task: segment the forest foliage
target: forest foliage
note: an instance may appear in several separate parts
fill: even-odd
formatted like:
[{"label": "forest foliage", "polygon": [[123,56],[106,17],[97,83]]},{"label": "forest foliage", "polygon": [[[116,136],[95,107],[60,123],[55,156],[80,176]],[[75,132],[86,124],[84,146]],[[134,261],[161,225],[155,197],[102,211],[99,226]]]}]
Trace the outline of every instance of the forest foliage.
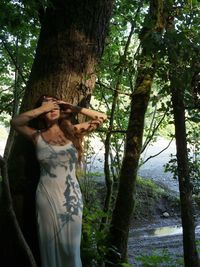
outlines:
[{"label": "forest foliage", "polygon": [[[198,61],[199,49],[199,1],[175,1],[173,13],[171,15],[171,20],[176,26],[174,31],[166,37],[164,33],[161,37],[154,32],[154,37],[159,45],[158,50],[159,64],[153,86],[150,103],[146,117],[145,129],[143,147],[142,152],[150,143],[155,141],[157,136],[163,136],[169,139],[173,138],[174,132],[172,116],[171,102],[169,96],[169,84],[168,79],[170,64],[167,59],[166,52],[168,42],[173,42],[175,45],[172,52],[174,57],[179,59],[174,74],[182,80],[182,88],[185,92],[185,101],[187,109],[187,116],[188,142],[191,144],[189,150],[195,153],[191,153],[191,164],[195,167],[198,156],[199,140],[199,128],[198,124],[200,120],[198,109],[199,109],[199,65]],[[94,103],[94,109],[103,108],[110,116],[114,95],[116,93],[116,104],[114,112],[114,118],[112,127],[114,132],[111,137],[111,151],[113,151],[112,163],[115,168],[114,172],[118,174],[123,153],[123,147],[124,133],[126,130],[129,117],[130,108],[130,99],[134,89],[134,84],[137,73],[137,67],[140,60],[140,44],[138,36],[142,27],[145,15],[148,10],[148,1],[134,1],[122,0],[116,2],[110,25],[109,35],[106,40],[106,46],[100,66],[98,68],[98,77],[95,89],[93,93]],[[40,29],[40,11],[51,2],[41,1],[1,1],[0,32],[0,38],[1,42],[0,51],[1,60],[0,75],[0,115],[1,121],[8,127],[9,117],[18,112],[20,104],[30,72],[33,61],[35,50]],[[151,43],[147,42],[147,49],[151,49]],[[105,134],[99,133],[102,138],[105,138]],[[168,169],[173,167],[172,163]]]}]

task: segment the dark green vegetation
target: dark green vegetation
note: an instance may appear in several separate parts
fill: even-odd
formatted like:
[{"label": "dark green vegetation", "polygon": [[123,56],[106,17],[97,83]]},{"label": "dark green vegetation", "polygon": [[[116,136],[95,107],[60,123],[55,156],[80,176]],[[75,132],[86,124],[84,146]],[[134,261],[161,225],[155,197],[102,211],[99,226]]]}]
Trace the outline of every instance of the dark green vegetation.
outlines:
[{"label": "dark green vegetation", "polygon": [[[180,210],[184,231],[184,259],[186,267],[199,267],[195,244],[192,209],[193,197],[198,198],[200,193],[199,166],[200,131],[199,126],[200,119],[199,114],[200,99],[199,76],[199,60],[200,30],[199,1],[193,0],[164,1],[160,0],[143,1],[123,0],[110,1],[52,0],[45,1],[13,0],[0,2],[0,55],[1,59],[0,74],[0,110],[1,122],[7,125],[10,118],[21,110],[31,108],[36,98],[41,94],[52,93],[73,103],[85,106],[91,104],[94,108],[106,111],[109,116],[109,122],[97,133],[105,145],[105,175],[106,193],[103,189],[103,211],[94,210],[88,202],[89,184],[85,183],[85,213],[83,237],[83,257],[88,267],[96,264],[110,266],[118,266],[127,261],[127,249],[128,231],[134,216],[139,217],[138,207],[143,207],[143,194],[151,195],[149,188],[140,195],[136,180],[140,156],[147,146],[161,134],[169,139],[176,139],[178,159],[174,156],[168,166],[178,178],[180,186]],[[26,151],[22,151],[23,140],[15,139],[11,130],[5,152],[4,163],[9,157],[10,179],[13,199],[20,223],[31,233],[33,218],[27,222],[27,215],[24,208],[24,194],[29,195],[35,173],[23,173],[33,167],[37,173],[37,165],[27,163],[27,159],[32,163],[34,159],[30,158],[32,147],[26,145]],[[31,252],[27,248],[22,238],[19,266],[25,265],[28,257],[27,266],[36,266],[30,259]],[[15,235],[15,230],[12,236],[15,241],[6,248],[7,258],[12,259],[13,245],[18,244],[20,231]],[[4,196],[4,205],[10,204],[0,221],[11,220],[10,213],[12,206]],[[156,210],[150,205],[154,198],[150,198],[145,213]],[[93,240],[93,227],[97,231],[96,241]],[[93,153],[92,147],[88,146],[88,154]],[[34,241],[29,235],[29,244]],[[13,240],[10,236],[3,240]],[[90,101],[92,94],[95,101]],[[107,30],[109,22],[109,35]],[[6,166],[2,163],[2,168]],[[1,248],[6,246],[1,244]]]}]

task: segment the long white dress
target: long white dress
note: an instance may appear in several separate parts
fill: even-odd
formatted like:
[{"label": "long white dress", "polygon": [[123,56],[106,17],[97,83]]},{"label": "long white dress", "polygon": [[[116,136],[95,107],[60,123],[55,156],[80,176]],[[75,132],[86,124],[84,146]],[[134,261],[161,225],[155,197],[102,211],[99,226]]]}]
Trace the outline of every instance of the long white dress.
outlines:
[{"label": "long white dress", "polygon": [[80,248],[83,205],[81,191],[76,176],[75,170],[77,162],[77,151],[71,142],[62,146],[52,145],[48,144],[39,134],[36,150],[38,159],[40,164],[40,171],[41,173],[39,182],[36,193],[36,211],[38,227],[39,241],[42,267],[81,267]]}]

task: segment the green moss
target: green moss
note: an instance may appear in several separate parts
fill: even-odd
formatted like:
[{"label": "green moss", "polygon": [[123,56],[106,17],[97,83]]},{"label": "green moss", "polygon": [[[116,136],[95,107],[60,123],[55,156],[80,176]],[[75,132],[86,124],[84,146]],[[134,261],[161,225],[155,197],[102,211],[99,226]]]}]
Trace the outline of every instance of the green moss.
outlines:
[{"label": "green moss", "polygon": [[159,194],[159,196],[163,194],[165,194],[165,189],[161,187],[151,179],[144,179],[140,177],[138,177],[137,180],[137,186],[143,188],[145,191],[145,189],[154,196],[157,197]]}]

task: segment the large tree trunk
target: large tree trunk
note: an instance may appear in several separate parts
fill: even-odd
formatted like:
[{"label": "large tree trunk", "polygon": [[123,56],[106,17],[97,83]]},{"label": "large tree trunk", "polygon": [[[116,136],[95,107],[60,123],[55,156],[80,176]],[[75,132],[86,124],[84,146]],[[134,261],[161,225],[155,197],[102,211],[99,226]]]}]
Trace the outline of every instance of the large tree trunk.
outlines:
[{"label": "large tree trunk", "polygon": [[35,58],[24,99],[22,109],[30,108],[38,97],[42,94],[50,94],[66,99],[72,103],[81,103],[85,105],[89,103],[91,94],[95,84],[95,67],[102,55],[108,23],[111,13],[113,0],[100,0],[96,1],[80,0],[51,0],[52,7],[47,8],[46,12],[42,20],[42,26]]},{"label": "large tree trunk", "polygon": [[[52,0],[42,19],[42,25],[35,57],[30,76],[22,103],[21,110],[22,111],[32,108],[37,98],[43,94],[54,95],[74,104],[78,104],[82,106],[87,106],[90,100],[91,94],[95,84],[95,68],[102,54],[109,20],[111,15],[113,0],[99,0],[95,1],[91,0]],[[36,159],[33,145],[21,136],[17,136],[13,145],[9,159],[9,175],[15,208],[20,223],[23,229],[25,236],[35,255],[38,255],[37,244],[37,237],[35,221],[35,191],[39,175],[39,168]],[[7,258],[4,266],[23,266],[23,252],[18,253],[18,249],[13,241],[14,248],[8,247],[17,253],[10,252],[6,253],[15,256]],[[6,240],[11,238],[8,230],[1,239],[5,252],[6,250]]]},{"label": "large tree trunk", "polygon": [[[142,143],[145,115],[149,100],[151,87],[156,68],[156,57],[157,51],[156,44],[153,40],[153,34],[156,33],[162,32],[164,26],[163,15],[163,1],[153,0],[150,3],[149,14],[147,15],[145,23],[140,35],[142,48],[143,48],[141,56],[142,59],[138,67],[138,73],[131,103],[131,108],[127,134],[126,139],[125,149],[120,176],[119,188],[111,223],[109,243],[110,251],[108,252],[106,266],[119,266],[120,263],[127,262],[127,250],[128,236],[130,224],[130,220],[134,209],[136,192],[136,181],[138,165]],[[149,44],[151,44],[151,49],[149,48]]]}]

